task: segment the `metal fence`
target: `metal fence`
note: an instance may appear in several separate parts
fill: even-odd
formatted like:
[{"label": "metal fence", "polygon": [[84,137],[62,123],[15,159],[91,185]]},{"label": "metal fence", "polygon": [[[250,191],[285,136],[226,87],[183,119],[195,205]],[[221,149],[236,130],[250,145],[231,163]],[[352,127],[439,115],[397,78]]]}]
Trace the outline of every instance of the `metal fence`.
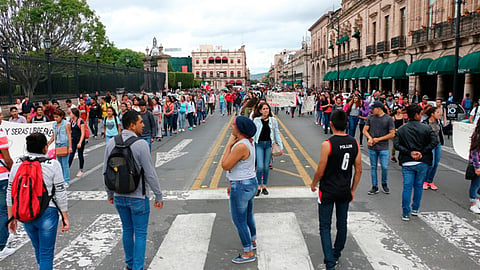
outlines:
[{"label": "metal fence", "polygon": [[52,58],[47,55],[43,57],[37,57],[8,54],[5,49],[0,60],[0,104],[12,104],[16,98],[22,98],[28,94],[33,102],[48,99],[61,99],[77,97],[81,94],[98,92],[103,93],[109,91],[113,93],[117,91],[136,92],[143,90],[150,92],[155,92],[163,89],[165,84],[165,73],[157,72],[155,66],[152,71],[128,67],[119,67],[97,63],[80,62],[77,58],[69,59]]}]

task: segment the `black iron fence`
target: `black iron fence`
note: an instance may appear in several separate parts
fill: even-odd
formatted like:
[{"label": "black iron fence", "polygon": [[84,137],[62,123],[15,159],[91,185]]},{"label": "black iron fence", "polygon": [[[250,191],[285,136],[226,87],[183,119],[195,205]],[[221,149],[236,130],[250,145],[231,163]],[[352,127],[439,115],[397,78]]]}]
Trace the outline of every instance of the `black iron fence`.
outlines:
[{"label": "black iron fence", "polygon": [[155,92],[164,89],[165,81],[165,73],[157,72],[153,66],[152,71],[129,67],[116,67],[115,64],[110,65],[82,62],[76,58],[70,59],[64,59],[49,57],[37,57],[9,54],[4,51],[0,59],[0,104],[12,104],[16,98],[20,98],[28,95],[34,101],[40,101],[46,99],[62,99],[76,97],[80,94],[97,92],[102,93],[109,91],[113,93],[117,91],[136,92],[143,90],[150,92]]}]

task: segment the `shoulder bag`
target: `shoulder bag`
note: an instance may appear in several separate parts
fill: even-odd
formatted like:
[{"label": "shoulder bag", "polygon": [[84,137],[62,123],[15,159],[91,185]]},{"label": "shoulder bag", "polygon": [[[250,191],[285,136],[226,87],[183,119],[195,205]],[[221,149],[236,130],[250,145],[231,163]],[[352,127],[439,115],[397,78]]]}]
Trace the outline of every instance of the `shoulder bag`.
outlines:
[{"label": "shoulder bag", "polygon": [[[274,142],[272,144],[271,148],[271,152],[272,156],[276,157],[278,156],[282,156],[283,154],[283,153],[279,145],[276,141],[275,135],[274,136]],[[275,131],[273,132],[275,133]]]},{"label": "shoulder bag", "polygon": [[477,176],[475,172],[475,170],[473,164],[474,163],[469,162],[469,163],[466,169],[465,175],[465,179],[468,180],[474,180]]}]

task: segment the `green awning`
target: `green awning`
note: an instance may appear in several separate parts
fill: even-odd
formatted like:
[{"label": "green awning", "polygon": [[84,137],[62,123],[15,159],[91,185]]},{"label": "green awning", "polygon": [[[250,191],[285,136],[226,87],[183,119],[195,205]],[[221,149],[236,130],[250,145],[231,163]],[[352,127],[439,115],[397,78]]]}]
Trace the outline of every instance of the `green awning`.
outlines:
[{"label": "green awning", "polygon": [[352,78],[353,73],[358,69],[356,68],[351,68],[353,69],[348,69],[344,77],[344,80],[351,80]]},{"label": "green awning", "polygon": [[406,73],[405,73],[408,66],[406,62],[404,60],[401,60],[394,62],[385,67],[383,74],[383,79],[405,79],[407,78]]},{"label": "green awning", "polygon": [[459,68],[458,72],[462,74],[467,73],[480,73],[480,51],[478,51],[469,54],[463,57],[459,60]]},{"label": "green awning", "polygon": [[383,74],[384,70],[389,64],[390,63],[386,62],[377,65],[370,70],[369,75],[369,79],[382,79]]},{"label": "green awning", "polygon": [[352,34],[352,37],[355,38],[360,38],[360,32],[361,31],[357,30],[353,33],[355,34]]},{"label": "green awning", "polygon": [[323,81],[328,81],[329,79],[329,75],[330,77],[331,72],[327,72],[327,74],[326,72],[323,78]]},{"label": "green awning", "polygon": [[288,80],[285,80],[281,81],[281,84],[291,85],[296,84],[297,84],[297,85],[302,83],[302,80],[293,80],[295,81]]},{"label": "green awning", "polygon": [[376,66],[377,65],[373,64],[368,66],[367,66],[362,70],[361,71],[358,75],[358,79],[369,79],[369,75],[372,68]]},{"label": "green awning", "polygon": [[351,78],[353,80],[355,80],[359,79],[359,75],[365,67],[366,66],[362,66],[358,68],[352,73]]},{"label": "green awning", "polygon": [[334,45],[331,43],[328,48],[329,49],[333,49]]},{"label": "green awning", "polygon": [[349,40],[349,36],[347,35],[346,34],[343,38],[342,44],[344,42],[348,42]]},{"label": "green awning", "polygon": [[330,81],[336,81],[338,77],[338,72],[336,71],[332,71],[331,75],[330,76]]},{"label": "green awning", "polygon": [[340,80],[344,80],[346,75],[349,71],[349,69],[348,69],[341,71],[339,77]]},{"label": "green awning", "polygon": [[454,73],[455,65],[455,56],[453,55],[447,55],[434,60],[431,62],[427,70],[427,74],[429,75],[448,74],[452,74]]},{"label": "green awning", "polygon": [[406,75],[408,76],[423,75],[427,73],[428,67],[431,63],[433,60],[429,58],[424,58],[426,59],[420,59],[413,62],[407,67],[406,71]]}]

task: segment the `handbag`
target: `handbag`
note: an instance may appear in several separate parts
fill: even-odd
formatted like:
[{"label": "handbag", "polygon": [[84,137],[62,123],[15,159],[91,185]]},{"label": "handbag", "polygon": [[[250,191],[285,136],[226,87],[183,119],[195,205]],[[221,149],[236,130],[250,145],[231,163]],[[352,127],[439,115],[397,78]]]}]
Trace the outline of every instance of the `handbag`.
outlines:
[{"label": "handbag", "polygon": [[470,180],[472,180],[476,178],[477,176],[475,172],[475,170],[473,165],[474,164],[470,162],[467,167],[466,170],[465,175],[465,179]]},{"label": "handbag", "polygon": [[69,154],[68,151],[68,146],[63,146],[61,147],[56,147],[55,150],[56,156],[63,157],[67,156]]},{"label": "handbag", "polygon": [[274,156],[282,156],[283,154],[283,153],[280,147],[276,141],[272,143],[271,152],[273,157]]}]

